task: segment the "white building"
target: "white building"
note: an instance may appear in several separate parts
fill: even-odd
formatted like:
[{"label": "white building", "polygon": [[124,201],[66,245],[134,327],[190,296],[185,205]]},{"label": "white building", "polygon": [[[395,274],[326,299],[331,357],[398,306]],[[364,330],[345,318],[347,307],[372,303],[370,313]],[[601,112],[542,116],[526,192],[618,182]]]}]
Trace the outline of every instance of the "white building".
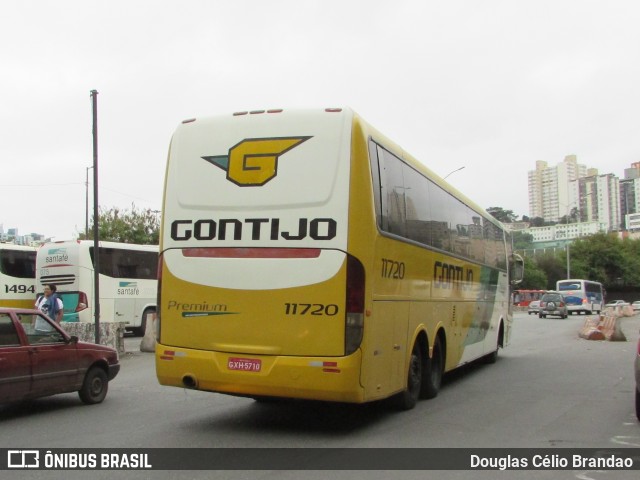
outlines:
[{"label": "white building", "polygon": [[559,221],[563,216],[568,215],[576,205],[572,203],[570,192],[570,182],[590,174],[595,175],[597,171],[577,163],[577,157],[573,155],[567,155],[563,162],[551,168],[546,161],[536,161],[536,169],[528,172],[529,208],[531,218],[540,217],[548,221]]},{"label": "white building", "polygon": [[632,213],[625,215],[625,229],[629,231],[640,231],[640,213]]},{"label": "white building", "polygon": [[552,226],[534,227],[530,227],[522,232],[532,235],[534,243],[545,243],[556,242],[560,244],[572,241],[578,238],[592,235],[601,232],[607,232],[607,224],[595,221],[563,224],[557,224]]},{"label": "white building", "polygon": [[606,174],[583,177],[570,182],[569,195],[571,204],[576,206],[574,211],[582,222],[598,222],[606,225],[608,231],[617,231],[621,229],[622,217],[621,218],[620,185],[618,177],[612,174]]}]

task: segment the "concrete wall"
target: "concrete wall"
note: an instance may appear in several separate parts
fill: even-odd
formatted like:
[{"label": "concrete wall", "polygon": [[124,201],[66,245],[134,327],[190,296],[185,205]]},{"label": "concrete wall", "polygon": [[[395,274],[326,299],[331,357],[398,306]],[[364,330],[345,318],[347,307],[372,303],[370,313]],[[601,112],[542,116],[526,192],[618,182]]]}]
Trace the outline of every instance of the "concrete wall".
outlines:
[{"label": "concrete wall", "polygon": [[[105,322],[100,324],[100,344],[109,346],[116,349],[120,355],[125,353],[124,341],[125,325],[123,322]],[[91,343],[95,343],[95,323],[71,322],[61,322],[61,327],[70,335],[77,336],[80,341]]]}]

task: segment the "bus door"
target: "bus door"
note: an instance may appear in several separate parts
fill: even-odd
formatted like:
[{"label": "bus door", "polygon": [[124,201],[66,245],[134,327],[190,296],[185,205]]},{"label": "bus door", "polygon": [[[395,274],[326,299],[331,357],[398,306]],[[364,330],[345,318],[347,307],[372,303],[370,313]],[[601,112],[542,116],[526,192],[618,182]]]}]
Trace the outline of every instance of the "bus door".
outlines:
[{"label": "bus door", "polygon": [[114,321],[119,322],[123,322],[128,326],[136,326],[131,324],[131,320],[134,318],[136,311],[136,298],[135,294],[139,289],[136,281],[132,281],[113,279],[114,282],[117,282],[117,287],[115,292],[114,307]]}]

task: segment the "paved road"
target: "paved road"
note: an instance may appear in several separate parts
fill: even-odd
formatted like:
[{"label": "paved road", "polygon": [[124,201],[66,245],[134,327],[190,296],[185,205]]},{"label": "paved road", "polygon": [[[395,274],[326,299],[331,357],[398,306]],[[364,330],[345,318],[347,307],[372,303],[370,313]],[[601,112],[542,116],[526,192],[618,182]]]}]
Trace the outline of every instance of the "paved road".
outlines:
[{"label": "paved road", "polygon": [[[585,341],[576,335],[586,317],[573,316],[566,319],[543,319],[518,313],[511,345],[502,351],[496,365],[473,365],[446,377],[441,393],[436,399],[420,402],[413,411],[397,413],[379,404],[359,406],[301,402],[277,404],[258,404],[252,400],[159,386],[155,378],[153,354],[139,352],[140,338],[127,338],[125,342],[129,352],[121,357],[122,371],[112,383],[106,401],[100,406],[83,406],[75,394],[60,395],[20,405],[0,407],[0,446],[5,448],[118,447],[136,448],[149,447],[523,447],[539,448],[558,447],[613,448],[623,446],[640,447],[640,425],[635,418],[633,407],[633,362],[640,324],[640,316],[623,319],[622,326],[629,342]],[[301,472],[274,472],[190,472],[167,472],[139,473],[139,478],[301,478]],[[602,480],[612,478],[638,478],[629,472],[509,472],[504,478],[542,479],[573,478]],[[447,472],[440,478],[496,478],[496,472]],[[395,472],[392,478],[431,478],[430,472]],[[91,478],[118,478],[119,472],[92,472]],[[332,472],[305,472],[304,478],[326,478]],[[365,478],[364,473],[343,471],[338,478]],[[389,472],[368,472],[366,479],[389,478]],[[69,472],[68,478],[80,472]]]}]

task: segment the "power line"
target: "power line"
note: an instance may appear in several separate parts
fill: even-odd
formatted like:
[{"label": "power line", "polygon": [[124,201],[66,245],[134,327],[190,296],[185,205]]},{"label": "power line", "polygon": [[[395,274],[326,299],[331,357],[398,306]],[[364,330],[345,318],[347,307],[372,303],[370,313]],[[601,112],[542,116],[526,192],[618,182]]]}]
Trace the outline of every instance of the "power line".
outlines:
[{"label": "power line", "polygon": [[84,185],[84,182],[80,183],[75,182],[73,183],[69,183],[47,184],[0,184],[0,187],[4,188],[9,187],[21,187],[19,188],[28,187],[40,187],[61,186],[80,185]]}]

